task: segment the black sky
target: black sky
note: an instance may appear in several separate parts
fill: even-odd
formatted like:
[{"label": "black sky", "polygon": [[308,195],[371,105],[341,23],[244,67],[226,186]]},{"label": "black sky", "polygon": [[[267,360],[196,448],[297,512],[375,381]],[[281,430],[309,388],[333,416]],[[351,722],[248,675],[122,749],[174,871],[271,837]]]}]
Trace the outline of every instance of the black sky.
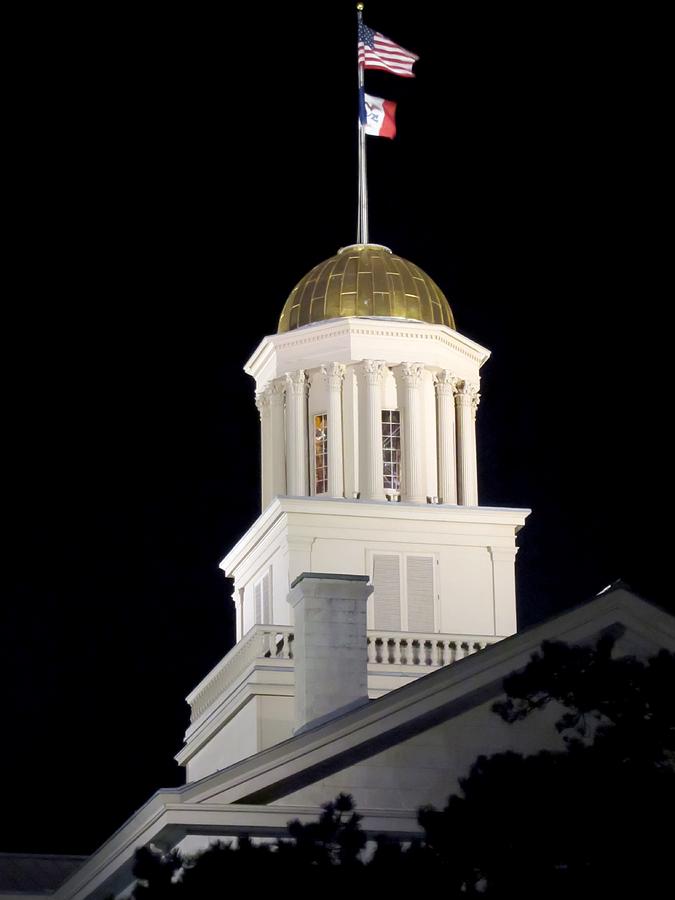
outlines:
[{"label": "black sky", "polygon": [[[0,850],[90,852],[158,788],[182,782],[174,759],[188,720],[184,696],[233,643],[230,587],[218,569],[219,560],[255,518],[258,507],[258,422],[252,383],[241,368],[264,334],[274,331],[285,298],[304,272],[356,238],[355,15],[352,2],[325,2],[300,6],[243,4],[218,14],[178,7],[156,11],[32,12],[11,31],[15,54],[5,139],[8,236],[4,271],[5,527],[0,655],[6,700],[2,741],[4,787]],[[403,4],[367,2],[365,21],[421,56],[414,81],[367,72],[368,91],[399,102],[397,140],[370,139],[371,237],[426,269],[450,299],[460,331],[490,349],[478,418],[481,503],[532,508],[518,558],[519,616],[524,626],[580,603],[620,576],[647,598],[673,609],[664,497],[670,482],[669,412],[671,270],[666,271],[666,227],[672,207],[663,24],[642,13],[574,7]]]}]

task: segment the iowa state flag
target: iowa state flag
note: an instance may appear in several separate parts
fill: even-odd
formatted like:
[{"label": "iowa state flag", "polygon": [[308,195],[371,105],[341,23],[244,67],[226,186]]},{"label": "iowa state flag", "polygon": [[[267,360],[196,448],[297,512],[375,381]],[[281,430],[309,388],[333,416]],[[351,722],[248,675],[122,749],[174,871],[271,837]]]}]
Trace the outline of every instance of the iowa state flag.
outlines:
[{"label": "iowa state flag", "polygon": [[366,134],[390,138],[394,138],[396,131],[395,118],[396,102],[366,94],[361,88],[360,97],[360,119]]}]

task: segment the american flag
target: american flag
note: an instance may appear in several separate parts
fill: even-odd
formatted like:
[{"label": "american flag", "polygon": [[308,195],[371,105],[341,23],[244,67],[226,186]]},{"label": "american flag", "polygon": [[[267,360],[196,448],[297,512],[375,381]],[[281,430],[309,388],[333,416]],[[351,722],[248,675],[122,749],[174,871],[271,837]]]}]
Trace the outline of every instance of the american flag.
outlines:
[{"label": "american flag", "polygon": [[358,29],[358,63],[366,69],[380,69],[404,77],[415,77],[412,68],[414,63],[419,57],[396,44],[382,34],[367,27],[364,23],[360,21]]}]

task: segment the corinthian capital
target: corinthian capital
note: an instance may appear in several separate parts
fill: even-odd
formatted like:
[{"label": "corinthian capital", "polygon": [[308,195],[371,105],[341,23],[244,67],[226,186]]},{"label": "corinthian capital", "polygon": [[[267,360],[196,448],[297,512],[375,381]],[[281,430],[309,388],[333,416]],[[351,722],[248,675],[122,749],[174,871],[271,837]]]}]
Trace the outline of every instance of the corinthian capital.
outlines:
[{"label": "corinthian capital", "polygon": [[269,394],[267,389],[257,393],[255,401],[256,403],[256,407],[260,415],[261,419],[269,406]]},{"label": "corinthian capital", "polygon": [[399,367],[399,370],[401,377],[405,384],[411,387],[418,387],[422,381],[424,369],[424,364],[418,363],[402,362]]},{"label": "corinthian capital", "polygon": [[339,390],[341,389],[346,367],[344,364],[334,362],[321,366],[321,372],[330,390]]},{"label": "corinthian capital", "polygon": [[457,387],[460,379],[449,370],[440,370],[435,376],[434,381],[437,393],[440,396],[453,396],[457,390]]},{"label": "corinthian capital", "polygon": [[269,383],[266,389],[271,403],[276,403],[283,402],[283,400],[286,388],[286,382],[285,378],[281,378],[273,380]]},{"label": "corinthian capital", "polygon": [[362,369],[368,384],[373,385],[378,385],[382,383],[387,367],[386,362],[381,360],[363,360],[362,365]]},{"label": "corinthian capital", "polygon": [[457,390],[457,401],[463,405],[471,405],[474,415],[480,402],[480,396],[478,386],[463,380],[458,383]]},{"label": "corinthian capital", "polygon": [[293,372],[286,373],[286,387],[288,392],[294,395],[301,395],[305,392],[307,384],[306,372],[301,369]]}]

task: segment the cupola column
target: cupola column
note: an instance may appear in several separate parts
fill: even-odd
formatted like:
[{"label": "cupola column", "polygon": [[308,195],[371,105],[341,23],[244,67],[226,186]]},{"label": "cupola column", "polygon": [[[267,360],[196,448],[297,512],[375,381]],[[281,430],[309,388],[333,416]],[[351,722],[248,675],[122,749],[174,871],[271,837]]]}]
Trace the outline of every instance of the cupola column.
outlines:
[{"label": "cupola column", "polygon": [[343,383],[345,371],[345,365],[338,363],[331,363],[320,368],[325,380],[328,392],[327,419],[328,487],[328,497],[344,497],[343,446],[342,404]]},{"label": "cupola column", "polygon": [[288,495],[293,496],[308,496],[308,460],[307,437],[307,385],[306,374],[303,369],[286,374],[286,435],[287,477]]},{"label": "cupola column", "polygon": [[476,439],[475,427],[476,411],[480,399],[477,386],[460,380],[457,387],[457,392],[455,397],[458,451],[458,501],[461,506],[478,506]]},{"label": "cupola column", "polygon": [[362,364],[363,386],[362,415],[363,431],[360,437],[360,495],[362,499],[384,499],[382,436],[382,384],[387,367],[386,362],[378,360],[364,360]]},{"label": "cupola column", "polygon": [[424,468],[425,458],[423,442],[424,437],[422,385],[424,374],[424,364],[403,362],[398,368],[403,399],[402,432],[402,458],[403,464],[402,497],[406,501],[423,503],[426,501],[425,476]]},{"label": "cupola column", "polygon": [[272,382],[267,389],[269,393],[271,444],[271,498],[286,495],[286,454],[284,421],[285,383],[279,379]]},{"label": "cupola column", "polygon": [[261,428],[261,506],[264,511],[271,499],[271,460],[272,450],[269,392],[265,390],[256,395],[256,406],[260,414]]},{"label": "cupola column", "polygon": [[459,379],[448,370],[442,370],[435,376],[435,383],[437,399],[437,435],[438,457],[438,492],[441,503],[457,505],[457,473],[455,407],[455,394]]}]

